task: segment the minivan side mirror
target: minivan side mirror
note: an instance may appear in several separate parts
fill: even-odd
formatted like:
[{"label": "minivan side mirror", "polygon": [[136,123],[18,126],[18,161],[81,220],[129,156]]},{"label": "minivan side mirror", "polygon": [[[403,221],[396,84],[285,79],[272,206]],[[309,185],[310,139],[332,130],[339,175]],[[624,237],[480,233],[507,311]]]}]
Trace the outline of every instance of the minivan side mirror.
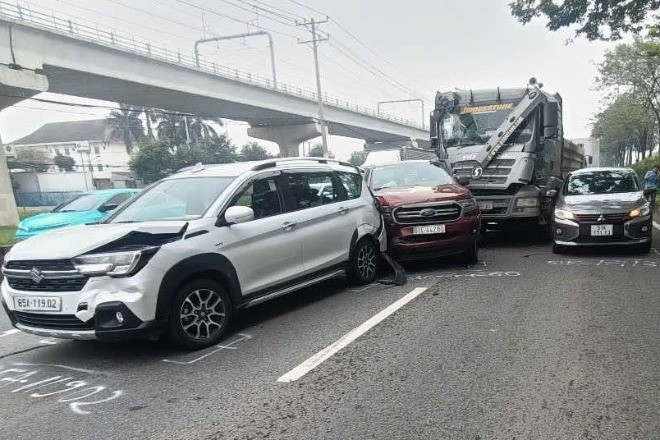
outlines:
[{"label": "minivan side mirror", "polygon": [[230,206],[225,212],[224,216],[225,224],[230,225],[248,222],[254,220],[254,212],[252,208],[244,206]]},{"label": "minivan side mirror", "polygon": [[459,176],[455,176],[455,178],[458,184],[463,186],[467,186],[470,182],[470,180],[468,176],[461,175]]}]

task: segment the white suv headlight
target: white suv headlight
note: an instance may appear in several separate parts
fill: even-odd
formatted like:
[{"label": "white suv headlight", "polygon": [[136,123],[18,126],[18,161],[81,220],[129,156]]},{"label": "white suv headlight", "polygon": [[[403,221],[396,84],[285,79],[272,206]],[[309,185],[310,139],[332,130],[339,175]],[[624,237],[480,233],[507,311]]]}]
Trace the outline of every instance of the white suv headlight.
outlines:
[{"label": "white suv headlight", "polygon": [[138,271],[155,252],[159,248],[147,248],[139,250],[123,251],[84,255],[74,258],[73,261],[74,266],[81,274],[92,276],[100,276],[105,275],[119,277],[132,275]]},{"label": "white suv headlight", "polygon": [[554,212],[554,215],[556,219],[565,220],[573,220],[575,219],[575,215],[570,211],[556,208]]}]

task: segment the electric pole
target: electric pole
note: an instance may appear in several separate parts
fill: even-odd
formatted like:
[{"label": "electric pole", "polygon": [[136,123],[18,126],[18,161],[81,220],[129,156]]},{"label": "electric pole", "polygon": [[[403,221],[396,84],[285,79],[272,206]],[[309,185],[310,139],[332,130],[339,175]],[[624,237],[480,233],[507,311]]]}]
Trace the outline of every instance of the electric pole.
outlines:
[{"label": "electric pole", "polygon": [[319,37],[317,33],[317,25],[329,22],[327,18],[322,21],[315,21],[313,17],[309,22],[300,23],[296,22],[297,25],[304,26],[310,30],[312,34],[312,39],[305,41],[299,41],[299,44],[303,44],[312,43],[314,58],[317,89],[317,95],[319,107],[318,111],[319,121],[321,125],[322,143],[325,158],[327,157],[329,152],[327,136],[327,128],[324,113],[324,109],[318,55],[318,43],[328,40],[328,36],[324,37]]}]

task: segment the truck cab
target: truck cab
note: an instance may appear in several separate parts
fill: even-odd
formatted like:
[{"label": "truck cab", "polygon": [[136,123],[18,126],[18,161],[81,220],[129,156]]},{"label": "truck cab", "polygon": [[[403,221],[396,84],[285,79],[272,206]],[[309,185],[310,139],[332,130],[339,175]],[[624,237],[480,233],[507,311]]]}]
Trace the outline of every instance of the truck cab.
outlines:
[{"label": "truck cab", "polygon": [[550,217],[554,194],[561,186],[565,156],[561,113],[562,101],[560,95],[546,93],[534,81],[524,88],[473,90],[460,90],[436,94],[436,108],[431,118],[431,143],[436,148],[444,148],[447,154],[447,160],[455,176],[471,179],[468,186],[474,196],[489,227],[525,223],[531,226],[545,225]]}]

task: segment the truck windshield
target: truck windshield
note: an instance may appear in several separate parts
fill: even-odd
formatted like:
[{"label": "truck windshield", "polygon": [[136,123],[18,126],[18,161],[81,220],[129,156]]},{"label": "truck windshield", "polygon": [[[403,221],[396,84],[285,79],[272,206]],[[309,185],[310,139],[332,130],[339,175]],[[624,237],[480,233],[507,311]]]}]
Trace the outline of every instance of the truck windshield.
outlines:
[{"label": "truck windshield", "polygon": [[501,124],[510,112],[510,110],[501,110],[497,111],[492,111],[472,113],[451,114],[445,120],[443,126],[448,144],[447,147],[481,144],[485,143],[492,134]]},{"label": "truck windshield", "polygon": [[641,191],[640,186],[634,174],[626,171],[595,171],[576,174],[571,176],[566,183],[565,190],[565,195],[589,195],[602,194],[625,193]]},{"label": "truck windshield", "polygon": [[377,167],[371,171],[371,186],[374,191],[379,191],[388,188],[402,188],[422,186],[425,187],[432,187],[454,183],[454,179],[444,169],[429,162],[405,162],[401,163]]}]

